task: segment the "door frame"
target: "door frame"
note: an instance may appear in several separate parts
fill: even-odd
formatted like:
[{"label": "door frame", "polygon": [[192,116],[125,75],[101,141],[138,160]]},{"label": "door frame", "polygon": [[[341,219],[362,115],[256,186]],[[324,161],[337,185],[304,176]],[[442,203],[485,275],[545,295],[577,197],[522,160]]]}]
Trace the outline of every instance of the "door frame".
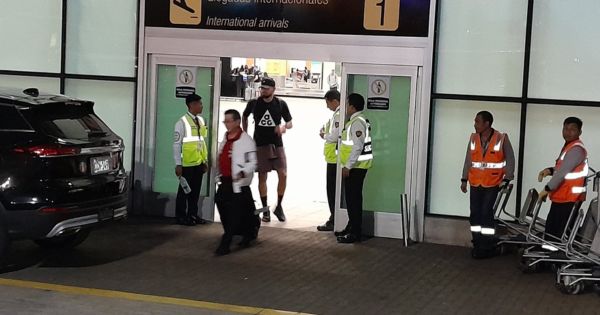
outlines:
[{"label": "door frame", "polygon": [[[221,72],[221,60],[215,57],[192,56],[186,55],[148,54],[144,90],[148,92],[143,94],[142,108],[138,113],[140,135],[136,137],[141,141],[135,143],[140,145],[140,154],[136,168],[136,184],[139,180],[142,191],[142,199],[138,201],[144,209],[151,202],[148,198],[152,192],[153,187],[157,117],[157,106],[156,102],[158,66],[163,65],[185,66],[209,68],[213,68],[213,103],[211,104],[212,118],[208,125],[211,142],[210,150],[211,154],[210,161],[216,161],[218,144],[217,133],[219,113]],[[214,198],[216,191],[215,175],[217,166],[210,162],[210,168],[208,182],[208,196],[201,198],[202,217],[207,220],[214,221]],[[167,215],[169,206],[176,201],[170,197],[163,215]]]},{"label": "door frame", "polygon": [[[374,64],[342,63],[340,113],[340,122],[346,122],[346,100],[348,89],[348,75],[363,75],[409,77],[411,79],[406,157],[405,182],[405,192],[408,196],[408,201],[410,216],[409,229],[412,239],[419,239],[417,231],[422,231],[422,224],[423,220],[415,217],[420,213],[417,209],[418,189],[419,182],[418,175],[419,139],[421,122],[419,106],[421,98],[422,75],[420,75],[423,67],[413,66]],[[402,216],[398,213],[374,212],[374,236],[398,238],[403,238],[402,223]],[[335,230],[342,230],[346,225],[348,221],[347,209],[341,207],[342,188],[341,163],[338,155],[336,179],[335,208]],[[338,140],[338,148],[341,144],[341,136]]]}]

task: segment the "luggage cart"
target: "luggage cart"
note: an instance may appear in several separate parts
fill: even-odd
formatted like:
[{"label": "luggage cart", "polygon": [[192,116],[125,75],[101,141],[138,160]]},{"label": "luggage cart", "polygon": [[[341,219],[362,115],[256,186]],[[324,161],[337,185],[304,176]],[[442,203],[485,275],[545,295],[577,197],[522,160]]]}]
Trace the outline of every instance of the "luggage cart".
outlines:
[{"label": "luggage cart", "polygon": [[[501,207],[497,207],[500,203],[500,193],[495,205],[495,219],[498,223],[498,227],[506,232],[503,235],[499,236],[497,243],[498,249],[501,254],[508,252],[508,247],[519,247],[530,244],[527,240],[527,234],[537,199],[538,199],[538,194],[537,190],[533,188],[529,190],[522,208],[518,216],[514,214],[507,212],[506,207],[507,202],[513,187],[512,184],[507,187],[508,191]],[[504,220],[503,215],[507,216],[509,218]]]},{"label": "luggage cart", "polygon": [[598,194],[600,179],[600,173],[594,173],[594,191],[597,195],[590,203],[586,211],[584,208],[579,211],[572,230],[567,241],[566,254],[570,259],[578,261],[565,264],[558,268],[556,274],[556,286],[562,293],[575,295],[585,291],[587,285],[593,284],[597,292],[600,290],[600,209],[598,199]]}]

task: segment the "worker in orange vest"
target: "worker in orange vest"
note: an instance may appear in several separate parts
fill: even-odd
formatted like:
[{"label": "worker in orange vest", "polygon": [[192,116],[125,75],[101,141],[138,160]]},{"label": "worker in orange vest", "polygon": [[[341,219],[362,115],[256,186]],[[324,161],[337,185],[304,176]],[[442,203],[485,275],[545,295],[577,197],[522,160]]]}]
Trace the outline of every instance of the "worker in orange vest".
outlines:
[{"label": "worker in orange vest", "polygon": [[539,198],[543,200],[549,195],[552,204],[546,220],[545,231],[545,239],[556,240],[561,237],[564,231],[571,213],[576,203],[583,202],[586,198],[586,179],[589,169],[587,158],[587,151],[579,138],[582,132],[582,121],[576,117],[569,117],[564,120],[563,124],[562,135],[565,142],[554,167],[549,167],[542,170],[538,176],[538,181],[541,182],[545,176],[552,176],[551,180],[546,184],[543,191],[539,193]]},{"label": "worker in orange vest", "polygon": [[492,128],[493,116],[489,111],[482,111],[476,114],[474,121],[475,133],[471,134],[467,148],[461,181],[461,189],[462,193],[467,193],[467,182],[470,186],[470,228],[472,235],[473,248],[471,253],[472,257],[477,259],[490,257],[494,255],[496,251],[495,224],[493,209],[494,204],[502,185],[508,184],[514,177],[515,160],[512,146],[507,135]]}]

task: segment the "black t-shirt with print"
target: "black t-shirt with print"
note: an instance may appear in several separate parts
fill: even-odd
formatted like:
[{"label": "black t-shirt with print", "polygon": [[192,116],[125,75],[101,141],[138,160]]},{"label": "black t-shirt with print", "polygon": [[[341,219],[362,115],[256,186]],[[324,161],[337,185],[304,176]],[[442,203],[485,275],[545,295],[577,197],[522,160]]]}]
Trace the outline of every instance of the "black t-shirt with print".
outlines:
[{"label": "black t-shirt with print", "polygon": [[255,122],[254,139],[257,146],[261,146],[271,144],[278,146],[283,146],[282,138],[275,133],[275,126],[280,125],[283,117],[284,122],[289,122],[292,118],[287,104],[284,100],[274,97],[270,103],[266,103],[262,98],[254,99],[248,102],[243,114],[244,117],[248,117],[252,114]]}]

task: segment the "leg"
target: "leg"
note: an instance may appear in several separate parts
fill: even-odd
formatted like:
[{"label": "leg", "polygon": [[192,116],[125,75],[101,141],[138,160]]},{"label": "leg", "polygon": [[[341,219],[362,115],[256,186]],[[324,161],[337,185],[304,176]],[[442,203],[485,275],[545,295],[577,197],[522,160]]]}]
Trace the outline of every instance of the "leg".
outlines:
[{"label": "leg", "polygon": [[215,199],[221,220],[224,232],[220,242],[219,246],[215,252],[215,254],[220,255],[224,255],[230,252],[229,248],[233,235],[231,232],[232,230],[231,214],[235,207],[232,201],[233,194],[233,190],[230,181],[224,181],[219,185]]},{"label": "leg", "polygon": [[482,248],[490,254],[495,252],[496,243],[495,240],[495,229],[494,212],[493,207],[496,199],[500,190],[500,187],[491,187],[489,188],[484,188],[483,191],[482,210],[480,214],[481,216],[481,223],[482,229],[481,234],[483,243]]},{"label": "leg", "polygon": [[574,202],[560,203],[552,202],[551,207],[546,220],[545,233],[545,239],[552,241],[557,241],[561,238],[567,224],[568,219],[575,204]]},{"label": "leg", "polygon": [[277,152],[277,159],[273,160],[273,168],[277,171],[278,177],[278,190],[277,188],[278,196],[278,200],[276,208],[274,212],[280,222],[286,221],[286,219],[281,204],[285,193],[287,181],[287,165],[285,151],[283,146],[276,148]]},{"label": "leg", "polygon": [[[189,175],[187,175],[186,179],[190,185],[191,191],[187,196],[188,207],[187,208],[187,219],[192,223],[196,223],[198,216],[198,203],[201,187],[203,175],[202,171],[200,166],[196,166],[192,167],[189,167],[187,171]],[[184,168],[184,175],[185,177],[186,168]]]},{"label": "leg", "polygon": [[335,192],[336,188],[335,185],[337,165],[335,164],[329,163],[327,164],[326,183],[326,187],[328,203],[330,214],[329,218],[324,224],[317,227],[318,231],[332,231],[334,227],[335,205]]},{"label": "leg", "polygon": [[360,169],[352,169],[349,176],[345,180],[346,196],[346,203],[348,211],[349,222],[348,226],[349,230],[347,235],[338,237],[338,242],[345,243],[352,243],[355,241],[359,241],[362,234],[362,200],[363,202],[362,194],[363,182],[366,175],[366,170]]},{"label": "leg", "polygon": [[184,224],[185,222],[186,216],[187,196],[179,184],[178,188],[176,200],[176,220],[177,224]]},{"label": "leg", "polygon": [[481,217],[481,207],[483,198],[482,193],[482,188],[480,187],[470,186],[470,228],[472,235],[472,240],[474,253],[478,251],[480,247],[481,239],[482,220]]},{"label": "leg", "polygon": [[[259,172],[259,184],[258,182],[259,193],[261,201],[263,207],[268,207],[267,186],[267,181],[268,173],[266,172],[261,172],[263,171]],[[270,222],[270,213],[268,209],[264,212],[263,211],[263,216],[262,221],[265,222]]]}]

